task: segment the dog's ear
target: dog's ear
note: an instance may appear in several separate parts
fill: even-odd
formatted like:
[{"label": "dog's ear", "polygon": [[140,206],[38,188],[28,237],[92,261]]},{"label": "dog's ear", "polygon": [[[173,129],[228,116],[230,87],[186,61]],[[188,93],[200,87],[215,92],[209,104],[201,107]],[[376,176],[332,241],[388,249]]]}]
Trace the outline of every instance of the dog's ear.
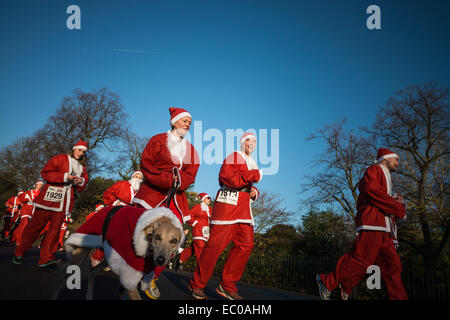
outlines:
[{"label": "dog's ear", "polygon": [[143,231],[147,240],[151,242],[152,237],[153,233],[156,228],[156,222],[152,222],[154,223],[149,224]]}]

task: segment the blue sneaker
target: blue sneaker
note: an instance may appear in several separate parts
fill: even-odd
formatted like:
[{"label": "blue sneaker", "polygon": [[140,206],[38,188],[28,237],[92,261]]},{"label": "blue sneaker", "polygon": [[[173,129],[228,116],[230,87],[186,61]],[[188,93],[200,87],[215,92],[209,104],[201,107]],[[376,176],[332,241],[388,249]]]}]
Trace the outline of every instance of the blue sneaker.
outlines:
[{"label": "blue sneaker", "polygon": [[55,259],[48,261],[45,263],[38,265],[39,268],[43,268],[48,267],[55,265],[57,264],[55,263],[57,263]]},{"label": "blue sneaker", "polygon": [[22,261],[22,257],[20,257],[14,256],[12,260],[13,263],[17,265],[21,265],[23,263]]}]

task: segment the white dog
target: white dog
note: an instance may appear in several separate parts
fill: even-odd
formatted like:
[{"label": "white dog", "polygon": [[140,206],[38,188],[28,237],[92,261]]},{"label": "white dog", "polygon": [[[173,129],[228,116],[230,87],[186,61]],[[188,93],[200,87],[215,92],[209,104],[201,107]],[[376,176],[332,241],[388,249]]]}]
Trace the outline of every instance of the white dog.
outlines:
[{"label": "white dog", "polygon": [[[141,299],[136,286],[141,282],[141,289],[146,290],[153,276],[154,267],[166,265],[170,259],[174,257],[183,241],[185,236],[181,222],[169,208],[161,207],[148,210],[143,208],[125,207],[106,207],[97,213],[66,240],[65,247],[71,264],[81,265],[92,248],[101,248],[104,252],[106,261],[112,272],[118,276],[122,287],[126,289],[130,298],[137,300]],[[111,219],[111,213],[117,210],[114,214]],[[104,226],[106,221],[107,231]]]}]

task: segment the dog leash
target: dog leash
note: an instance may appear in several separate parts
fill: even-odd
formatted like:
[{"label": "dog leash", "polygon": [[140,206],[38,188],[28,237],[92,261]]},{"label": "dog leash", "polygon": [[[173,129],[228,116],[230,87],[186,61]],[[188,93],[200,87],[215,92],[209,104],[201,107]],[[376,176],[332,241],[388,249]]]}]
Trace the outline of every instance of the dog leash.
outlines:
[{"label": "dog leash", "polygon": [[112,218],[123,206],[115,206],[108,212],[106,217],[103,223],[102,228],[102,241],[103,243],[106,239],[106,235],[108,227]]}]

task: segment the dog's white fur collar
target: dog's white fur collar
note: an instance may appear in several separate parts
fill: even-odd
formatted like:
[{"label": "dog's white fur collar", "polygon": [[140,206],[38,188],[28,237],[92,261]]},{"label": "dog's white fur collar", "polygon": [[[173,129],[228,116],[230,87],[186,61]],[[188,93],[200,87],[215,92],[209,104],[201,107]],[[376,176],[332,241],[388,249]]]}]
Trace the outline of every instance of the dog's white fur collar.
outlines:
[{"label": "dog's white fur collar", "polygon": [[141,257],[145,257],[148,249],[149,244],[146,238],[144,230],[146,227],[158,219],[164,217],[168,218],[172,223],[175,226],[179,229],[182,236],[179,245],[180,246],[183,242],[185,236],[183,230],[183,226],[179,220],[173,212],[169,209],[165,207],[159,207],[147,210],[142,214],[138,220],[134,231],[133,238],[133,243],[136,255]]}]

